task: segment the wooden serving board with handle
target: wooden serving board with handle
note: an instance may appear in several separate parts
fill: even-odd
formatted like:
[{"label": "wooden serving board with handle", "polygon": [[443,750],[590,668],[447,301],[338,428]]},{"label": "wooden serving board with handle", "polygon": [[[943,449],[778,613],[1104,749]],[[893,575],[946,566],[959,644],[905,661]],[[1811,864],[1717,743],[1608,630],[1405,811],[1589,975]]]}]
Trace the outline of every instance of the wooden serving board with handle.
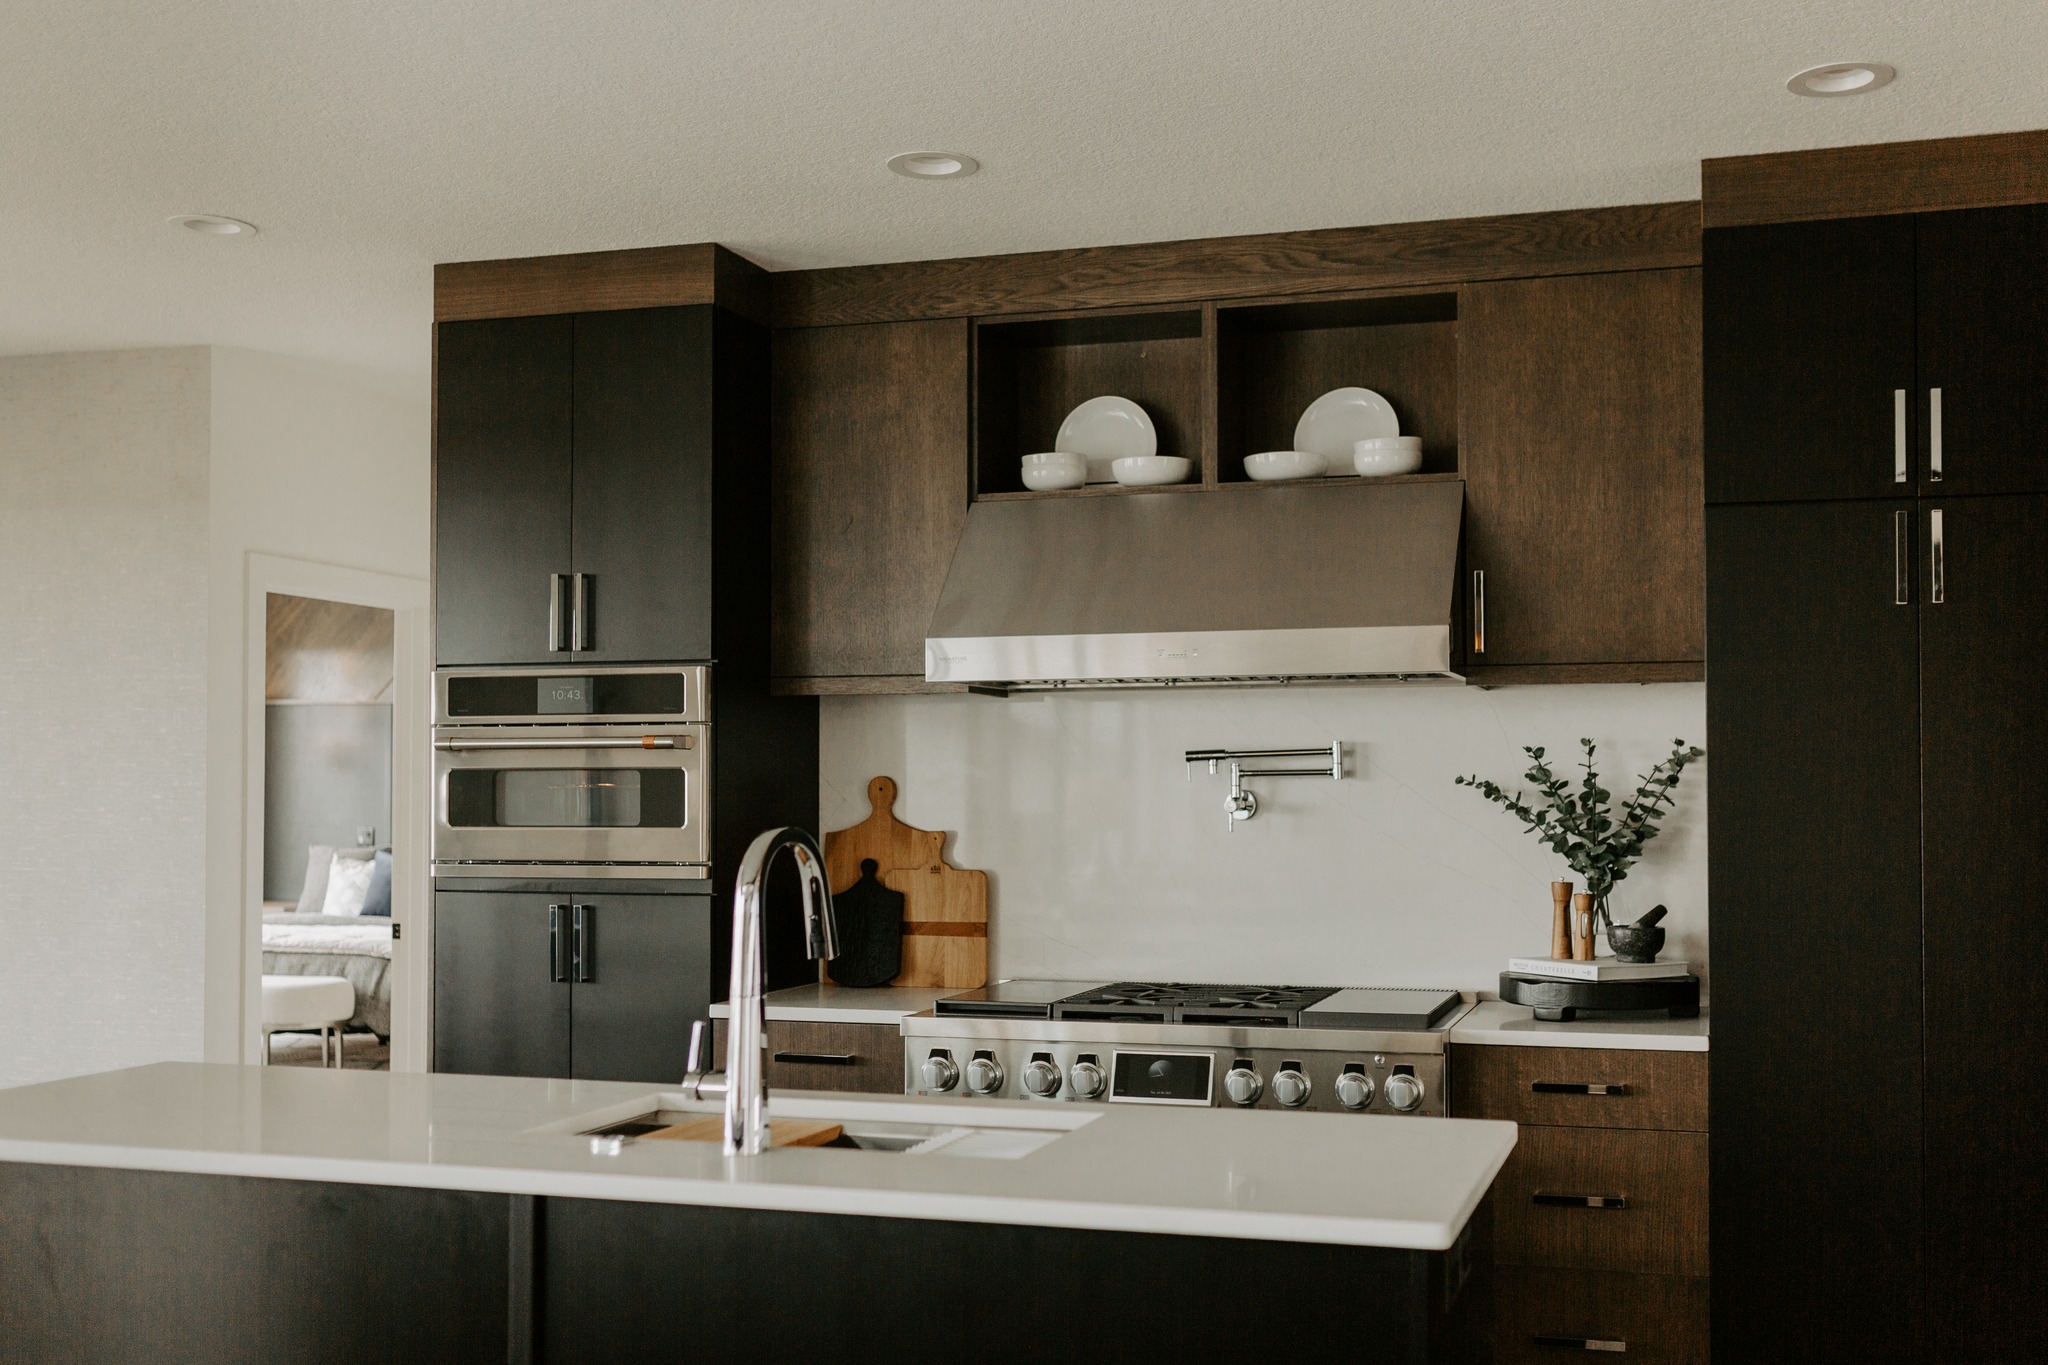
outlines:
[{"label": "wooden serving board with handle", "polygon": [[827,879],[835,895],[857,882],[863,860],[872,858],[878,865],[877,880],[905,897],[902,969],[891,986],[967,989],[987,984],[987,873],[948,866],[942,855],[945,833],[915,829],[897,819],[892,812],[898,789],[893,779],[877,775],[868,785],[872,814],[861,824],[825,835],[824,850]]}]

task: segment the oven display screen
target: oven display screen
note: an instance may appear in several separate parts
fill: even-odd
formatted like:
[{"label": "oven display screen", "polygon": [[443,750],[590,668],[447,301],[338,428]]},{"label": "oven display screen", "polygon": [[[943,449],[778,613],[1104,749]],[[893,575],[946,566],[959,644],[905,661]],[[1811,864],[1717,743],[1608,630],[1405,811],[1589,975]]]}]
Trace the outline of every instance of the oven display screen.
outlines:
[{"label": "oven display screen", "polygon": [[1118,1051],[1114,1055],[1111,1097],[1112,1101],[1210,1105],[1213,1056],[1199,1053]]},{"label": "oven display screen", "polygon": [[587,676],[544,676],[538,680],[537,715],[590,714],[595,711],[593,679]]}]

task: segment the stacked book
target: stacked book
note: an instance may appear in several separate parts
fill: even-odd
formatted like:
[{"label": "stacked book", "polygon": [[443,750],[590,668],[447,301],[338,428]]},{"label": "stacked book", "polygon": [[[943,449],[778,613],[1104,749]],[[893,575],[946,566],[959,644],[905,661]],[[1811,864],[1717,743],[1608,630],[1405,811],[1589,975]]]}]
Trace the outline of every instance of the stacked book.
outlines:
[{"label": "stacked book", "polygon": [[1600,957],[1589,961],[1518,957],[1509,959],[1507,970],[1511,974],[1523,977],[1582,982],[1651,981],[1679,979],[1690,975],[1690,964],[1683,961],[1661,961],[1646,963],[1624,962],[1615,957]]}]

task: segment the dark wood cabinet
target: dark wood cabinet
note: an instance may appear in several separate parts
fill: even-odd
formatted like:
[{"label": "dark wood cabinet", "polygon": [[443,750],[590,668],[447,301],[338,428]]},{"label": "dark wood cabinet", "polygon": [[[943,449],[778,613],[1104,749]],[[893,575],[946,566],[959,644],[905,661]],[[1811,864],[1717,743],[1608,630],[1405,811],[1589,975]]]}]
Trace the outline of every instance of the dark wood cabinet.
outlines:
[{"label": "dark wood cabinet", "polygon": [[1704,596],[1700,514],[1699,273],[1690,269],[1500,282],[1468,286],[1460,293],[1458,319],[1460,454],[1466,485],[1466,565],[1469,574],[1484,574],[1484,611],[1469,611],[1466,662],[1471,668],[1690,662],[1702,660]]},{"label": "dark wood cabinet", "polygon": [[[2048,204],[1919,215],[1916,221],[1918,280],[1918,377],[1912,400],[1924,457],[1916,462],[1919,483],[1926,496],[2048,491],[2048,321]],[[1940,469],[1934,468],[1938,428]]]},{"label": "dark wood cabinet", "polygon": [[1704,233],[1704,353],[1706,500],[1715,503],[1886,497],[1913,486],[1915,353],[1914,221],[1909,215],[1714,229]]},{"label": "dark wood cabinet", "polygon": [[684,1074],[690,1022],[706,1016],[713,984],[710,898],[704,895],[615,893],[440,891],[435,898],[435,1071],[670,1083]]},{"label": "dark wood cabinet", "polygon": [[[900,1025],[875,1023],[768,1019],[764,1026],[768,1055],[764,1076],[771,1088],[887,1094],[904,1094],[904,1048]],[[717,1055],[723,1057],[727,1024],[722,1018],[713,1026]]]},{"label": "dark wood cabinet", "polygon": [[570,508],[573,317],[553,316],[444,323],[437,329],[434,494],[436,660],[443,665],[547,662],[551,657],[550,615],[564,608],[552,600],[572,562]]}]

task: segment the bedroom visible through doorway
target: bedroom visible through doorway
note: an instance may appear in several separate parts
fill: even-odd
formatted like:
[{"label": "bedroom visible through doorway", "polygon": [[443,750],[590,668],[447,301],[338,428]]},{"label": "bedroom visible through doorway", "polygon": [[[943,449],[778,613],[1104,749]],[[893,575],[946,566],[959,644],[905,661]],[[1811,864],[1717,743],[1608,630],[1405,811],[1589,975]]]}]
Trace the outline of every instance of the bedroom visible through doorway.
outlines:
[{"label": "bedroom visible through doorway", "polygon": [[382,608],[270,592],[266,596],[262,891],[263,1034],[269,1065],[341,1065],[354,1069],[390,1068],[394,975],[392,896],[394,611]]}]

